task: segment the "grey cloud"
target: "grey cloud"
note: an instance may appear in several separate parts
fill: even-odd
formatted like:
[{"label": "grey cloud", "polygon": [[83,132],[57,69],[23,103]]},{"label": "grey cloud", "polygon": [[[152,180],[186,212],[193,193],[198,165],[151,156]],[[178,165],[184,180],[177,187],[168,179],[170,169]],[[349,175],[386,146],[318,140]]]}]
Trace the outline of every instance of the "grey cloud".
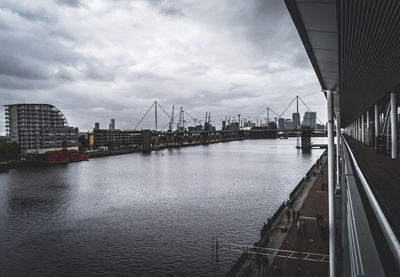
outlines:
[{"label": "grey cloud", "polygon": [[113,72],[103,63],[95,60],[86,60],[84,73],[87,78],[96,80],[107,81],[113,81],[115,77]]},{"label": "grey cloud", "polygon": [[186,73],[195,76],[204,75],[210,68],[210,67],[206,65],[189,63],[185,66],[179,69],[178,72]]},{"label": "grey cloud", "polygon": [[160,13],[168,16],[179,17],[184,17],[186,16],[185,13],[178,9],[171,7],[164,7],[159,10]]},{"label": "grey cloud", "polygon": [[82,57],[73,50],[66,47],[56,40],[49,37],[31,36],[23,36],[17,33],[13,34],[6,32],[0,32],[0,41],[2,42],[2,46],[0,49],[0,53],[15,53],[20,56],[27,57],[45,62],[57,62],[69,65],[75,65]]},{"label": "grey cloud", "polygon": [[270,73],[270,74],[283,72],[283,71],[287,70],[287,66],[283,65],[275,66],[271,66],[271,65],[267,63],[265,64],[264,64],[257,66],[253,68],[252,69],[260,73],[261,74],[266,74]]},{"label": "grey cloud", "polygon": [[30,10],[29,9],[23,10],[18,10],[11,6],[7,7],[0,7],[0,9],[7,10],[18,15],[19,16],[27,20],[32,21],[41,21],[49,23],[54,23],[56,20],[52,15],[45,10],[44,9]]},{"label": "grey cloud", "polygon": [[[28,31],[6,18],[0,18],[0,96],[1,105],[18,102],[47,102],[55,105],[63,111],[71,124],[85,130],[93,128],[93,123],[99,121],[104,126],[111,117],[116,119],[118,128],[132,128],[156,98],[169,113],[174,104],[176,109],[181,106],[193,116],[203,120],[206,111],[211,112],[212,120],[216,123],[227,114],[232,116],[238,113],[254,116],[268,105],[279,113],[297,93],[324,118],[324,105],[318,82],[293,24],[281,0],[266,0],[244,1],[240,0],[200,1],[165,1],[159,0],[139,1],[147,5],[135,5],[137,1],[125,0],[104,1],[101,6],[96,2],[54,0],[52,5],[47,6],[18,0],[8,2],[7,7],[18,15],[33,31]],[[153,127],[154,113],[150,113],[142,127]],[[166,116],[161,112],[162,121],[168,121]],[[105,107],[102,111],[96,111],[95,107]],[[89,9],[78,9],[86,4]],[[149,15],[154,16],[154,20],[147,20]],[[0,135],[5,129],[0,125]],[[66,18],[66,8],[70,18]]]},{"label": "grey cloud", "polygon": [[60,83],[55,80],[49,80],[45,81],[42,79],[36,79],[18,78],[4,75],[0,75],[0,93],[1,95],[4,89],[16,90],[15,94],[16,93],[26,95],[32,95],[35,90],[50,90],[60,85]]},{"label": "grey cloud", "polygon": [[0,54],[0,75],[6,75],[23,78],[30,79],[44,79],[49,77],[49,73],[46,69],[46,65],[41,64],[37,62],[24,59],[17,56],[11,55]]},{"label": "grey cloud", "polygon": [[161,75],[153,72],[149,72],[144,71],[140,72],[136,72],[130,75],[129,80],[134,81],[145,81],[145,80],[154,82],[155,81],[160,82],[171,81],[175,81],[175,79],[170,77],[164,76]]},{"label": "grey cloud", "polygon": [[78,7],[82,5],[82,4],[80,0],[56,0],[56,2],[62,5],[64,5],[72,7]]}]

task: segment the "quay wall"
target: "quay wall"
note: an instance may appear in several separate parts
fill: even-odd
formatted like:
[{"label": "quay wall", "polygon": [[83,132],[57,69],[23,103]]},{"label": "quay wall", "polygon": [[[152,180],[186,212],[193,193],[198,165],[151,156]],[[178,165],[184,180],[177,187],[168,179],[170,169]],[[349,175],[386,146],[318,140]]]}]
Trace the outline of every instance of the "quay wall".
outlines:
[{"label": "quay wall", "polygon": [[[314,169],[318,167],[323,157],[327,154],[327,150],[325,150],[318,159],[311,167],[306,174],[294,188],[290,194],[288,200],[283,202],[278,208],[272,216],[267,219],[267,223],[264,223],[261,229],[260,234],[260,240],[254,243],[254,247],[263,247],[267,245],[269,241],[269,234],[278,227],[279,220],[282,216],[286,216],[282,213],[286,206],[292,207],[301,191],[303,190],[305,184],[309,180]],[[242,270],[246,262],[252,256],[246,252],[243,252],[241,255],[225,276],[229,277],[234,276]],[[244,276],[248,275],[252,269],[249,265],[244,272]]]}]

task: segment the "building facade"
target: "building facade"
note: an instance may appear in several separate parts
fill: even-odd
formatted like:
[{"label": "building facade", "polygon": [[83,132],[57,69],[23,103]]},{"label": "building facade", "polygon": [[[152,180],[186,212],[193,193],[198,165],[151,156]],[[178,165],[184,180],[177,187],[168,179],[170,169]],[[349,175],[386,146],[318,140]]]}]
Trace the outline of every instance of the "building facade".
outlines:
[{"label": "building facade", "polygon": [[[89,147],[92,149],[97,149],[105,147],[108,149],[135,149],[141,146],[142,140],[142,135],[141,131],[131,130],[125,130],[115,129],[115,120],[112,119],[109,125],[109,129],[100,129],[100,124],[96,123],[92,133],[89,134]],[[110,128],[113,127],[114,129]]]},{"label": "building facade", "polygon": [[25,154],[36,153],[44,153],[44,152],[56,150],[62,147],[62,141],[68,141],[68,147],[77,149],[78,143],[78,136],[79,132],[78,128],[69,127],[66,118],[60,110],[54,106],[49,104],[14,104],[12,105],[4,105],[5,109],[6,123],[6,136],[8,137],[9,141],[18,143]]},{"label": "building facade", "polygon": [[279,118],[278,121],[278,128],[280,129],[284,129],[286,126],[285,122],[285,118]]},{"label": "building facade", "polygon": [[295,129],[300,128],[300,114],[298,113],[294,113],[293,112],[292,117],[293,126]]},{"label": "building facade", "polygon": [[316,112],[314,112],[306,111],[303,117],[303,125],[308,127],[315,128],[316,126],[316,122],[317,116]]}]

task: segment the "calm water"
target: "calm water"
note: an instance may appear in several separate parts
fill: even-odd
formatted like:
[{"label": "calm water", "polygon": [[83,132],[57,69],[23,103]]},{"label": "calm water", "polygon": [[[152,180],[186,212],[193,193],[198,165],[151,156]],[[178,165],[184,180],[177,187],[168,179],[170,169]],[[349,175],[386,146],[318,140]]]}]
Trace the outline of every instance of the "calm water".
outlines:
[{"label": "calm water", "polygon": [[[225,241],[252,244],[258,237],[262,224],[288,196],[292,189],[323,151],[314,149],[311,155],[303,155],[295,149],[296,139],[283,140],[258,140],[224,143],[155,152],[149,155],[133,154],[93,159],[87,162],[13,170],[0,176],[0,276],[211,276],[211,237],[218,235]],[[221,267],[224,274],[237,256],[229,253],[221,253]]]}]

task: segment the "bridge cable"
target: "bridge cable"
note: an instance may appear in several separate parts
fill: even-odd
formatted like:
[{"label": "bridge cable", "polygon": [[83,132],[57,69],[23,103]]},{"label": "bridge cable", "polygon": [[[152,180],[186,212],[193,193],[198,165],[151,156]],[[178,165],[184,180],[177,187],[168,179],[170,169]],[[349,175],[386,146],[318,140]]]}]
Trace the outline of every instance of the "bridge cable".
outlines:
[{"label": "bridge cable", "polygon": [[159,103],[157,102],[158,105],[167,116],[170,120],[171,118],[171,117]]},{"label": "bridge cable", "polygon": [[186,114],[193,120],[199,121],[197,120],[199,119],[196,119],[190,115],[190,114],[185,111],[185,115]]},{"label": "bridge cable", "polygon": [[274,113],[274,114],[280,118],[278,114],[270,108],[268,107],[266,108],[259,113],[256,117],[257,118],[264,112],[268,109]]},{"label": "bridge cable", "polygon": [[[310,112],[312,112],[312,111],[304,101],[299,97],[299,98],[303,104],[307,107]],[[323,124],[321,120],[317,117],[318,121],[322,124]]]},{"label": "bridge cable", "polygon": [[147,115],[151,109],[152,109],[156,102],[154,102],[147,111],[138,123],[135,128],[136,131],[137,128]]},{"label": "bridge cable", "polygon": [[270,108],[268,109],[273,112],[277,117],[278,115],[278,118],[280,118],[278,114]]},{"label": "bridge cable", "polygon": [[286,108],[281,114],[279,117],[280,119],[284,113],[285,113],[295,100],[296,100],[297,96],[295,97],[294,98]]},{"label": "bridge cable", "polygon": [[[178,124],[176,122],[175,124],[175,119],[180,115],[178,114],[174,116],[174,126]],[[165,129],[169,124],[169,122],[165,125],[164,126],[162,129]]]}]

